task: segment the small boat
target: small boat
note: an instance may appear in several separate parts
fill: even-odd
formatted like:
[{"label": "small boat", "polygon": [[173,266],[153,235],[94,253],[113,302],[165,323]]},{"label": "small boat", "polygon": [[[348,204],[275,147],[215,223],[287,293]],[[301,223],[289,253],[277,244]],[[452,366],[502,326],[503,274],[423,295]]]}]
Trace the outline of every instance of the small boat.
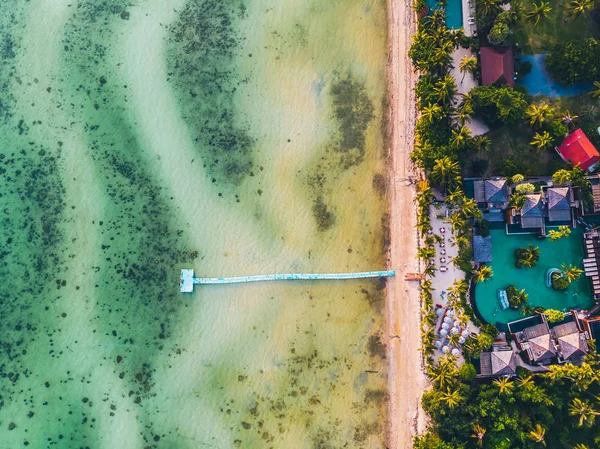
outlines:
[{"label": "small boat", "polygon": [[510,306],[507,295],[506,290],[502,289],[498,289],[497,292],[497,298],[500,306],[502,310],[507,310]]}]

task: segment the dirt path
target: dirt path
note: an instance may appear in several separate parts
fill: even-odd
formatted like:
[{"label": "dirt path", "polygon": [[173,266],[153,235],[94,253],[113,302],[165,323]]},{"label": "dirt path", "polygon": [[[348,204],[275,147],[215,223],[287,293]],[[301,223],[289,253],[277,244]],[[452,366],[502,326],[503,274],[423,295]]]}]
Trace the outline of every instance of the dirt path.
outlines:
[{"label": "dirt path", "polygon": [[388,15],[390,48],[389,65],[390,138],[390,187],[391,233],[390,266],[396,270],[397,277],[389,283],[387,308],[388,350],[390,365],[389,390],[390,396],[389,442],[388,447],[392,449],[410,448],[414,434],[424,431],[426,420],[420,405],[421,394],[428,384],[422,369],[420,346],[420,306],[417,283],[404,281],[405,272],[415,272],[419,269],[416,257],[417,241],[415,207],[413,202],[414,186],[410,185],[409,178],[414,178],[410,156],[413,147],[416,110],[413,88],[417,78],[408,57],[411,36],[415,30],[414,16],[410,1],[398,0],[388,0]]}]

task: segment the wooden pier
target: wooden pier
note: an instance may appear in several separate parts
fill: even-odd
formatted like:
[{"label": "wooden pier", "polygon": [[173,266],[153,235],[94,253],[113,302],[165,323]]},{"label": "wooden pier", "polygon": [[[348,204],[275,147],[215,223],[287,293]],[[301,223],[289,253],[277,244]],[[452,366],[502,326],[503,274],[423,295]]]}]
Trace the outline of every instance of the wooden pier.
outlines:
[{"label": "wooden pier", "polygon": [[384,277],[391,277],[395,276],[394,270],[367,272],[345,273],[317,274],[280,274],[260,275],[239,277],[219,278],[198,278],[194,277],[194,269],[181,269],[180,287],[180,291],[186,293],[193,292],[195,284],[205,285],[210,284],[227,284],[283,280],[337,280]]}]

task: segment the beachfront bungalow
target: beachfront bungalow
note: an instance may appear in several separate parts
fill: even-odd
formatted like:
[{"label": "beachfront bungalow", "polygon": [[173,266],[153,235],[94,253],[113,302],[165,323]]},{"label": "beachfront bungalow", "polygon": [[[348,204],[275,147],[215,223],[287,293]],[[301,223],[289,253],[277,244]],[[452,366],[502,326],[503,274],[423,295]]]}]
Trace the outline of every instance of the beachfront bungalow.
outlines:
[{"label": "beachfront bungalow", "polygon": [[517,347],[531,364],[536,365],[547,365],[557,358],[558,351],[552,338],[546,319],[541,315],[542,323],[528,327],[514,334]]},{"label": "beachfront bungalow", "polygon": [[572,321],[560,324],[551,329],[551,335],[555,338],[558,348],[558,356],[559,362],[569,362],[575,364],[580,364],[588,350],[587,339],[584,331],[576,318]]},{"label": "beachfront bungalow", "polygon": [[572,189],[569,187],[547,187],[544,192],[546,198],[549,222],[570,222],[572,219],[572,207],[576,206],[573,196]]},{"label": "beachfront bungalow", "polygon": [[500,49],[493,47],[482,47],[480,50],[480,55],[482,79],[482,85],[498,85],[507,84],[513,88],[515,84],[514,75],[514,61],[511,47]]},{"label": "beachfront bungalow", "polygon": [[510,188],[505,178],[492,178],[494,179],[476,180],[473,181],[474,197],[475,201],[487,210],[502,210],[507,208],[510,197]]},{"label": "beachfront bungalow", "polygon": [[545,224],[545,216],[543,195],[540,193],[525,194],[525,203],[520,212],[521,218],[521,228],[538,228],[543,229]]},{"label": "beachfront bungalow", "polygon": [[555,149],[560,157],[566,162],[578,167],[582,170],[591,172],[596,168],[600,159],[600,155],[597,150],[585,134],[581,129],[578,129],[565,138],[561,146],[555,147]]},{"label": "beachfront bungalow", "polygon": [[480,377],[491,377],[516,376],[516,357],[512,349],[503,349],[493,348],[492,351],[485,351],[481,353],[480,360]]}]

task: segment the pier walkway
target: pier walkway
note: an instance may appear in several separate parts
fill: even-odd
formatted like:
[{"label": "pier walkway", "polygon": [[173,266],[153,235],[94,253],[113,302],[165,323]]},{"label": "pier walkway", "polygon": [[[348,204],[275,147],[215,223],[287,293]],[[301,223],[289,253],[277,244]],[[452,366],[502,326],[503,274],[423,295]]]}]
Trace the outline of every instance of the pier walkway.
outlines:
[{"label": "pier walkway", "polygon": [[180,292],[192,292],[195,284],[205,285],[208,284],[226,284],[243,283],[263,281],[286,280],[334,280],[353,279],[383,277],[391,277],[395,276],[394,270],[367,272],[345,273],[317,274],[279,274],[261,275],[240,277],[218,278],[198,278],[194,277],[194,269],[181,269],[180,288]]}]

